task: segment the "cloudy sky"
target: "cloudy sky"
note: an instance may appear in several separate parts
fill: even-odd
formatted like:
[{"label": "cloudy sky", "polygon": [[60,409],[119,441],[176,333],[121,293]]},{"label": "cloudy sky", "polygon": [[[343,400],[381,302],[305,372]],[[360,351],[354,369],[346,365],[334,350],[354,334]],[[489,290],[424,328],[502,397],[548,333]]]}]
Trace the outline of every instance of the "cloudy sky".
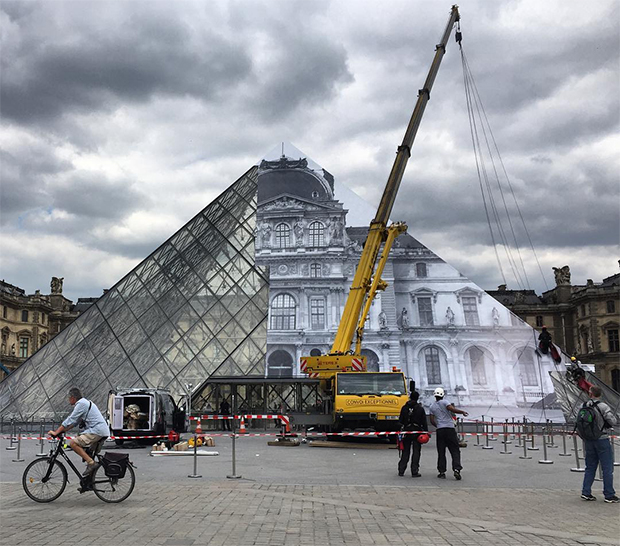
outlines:
[{"label": "cloudy sky", "polygon": [[[281,141],[291,142],[376,207],[415,101],[448,18],[450,2],[406,1],[204,1],[0,2],[1,45],[1,252],[0,277],[27,290],[48,292],[51,275],[64,277],[65,294],[70,298],[98,296]],[[531,287],[539,291],[554,285],[551,267],[570,264],[573,284],[597,281],[618,271],[619,216],[620,2],[537,1],[464,1],[461,6],[463,46],[491,127],[546,278],[546,286],[531,252],[522,251]],[[472,148],[459,50],[450,42],[391,218],[408,222],[411,233],[483,288],[492,289],[503,282],[492,248]],[[518,288],[504,255],[502,261],[509,288]],[[521,246],[529,246],[525,234],[515,226]]]}]

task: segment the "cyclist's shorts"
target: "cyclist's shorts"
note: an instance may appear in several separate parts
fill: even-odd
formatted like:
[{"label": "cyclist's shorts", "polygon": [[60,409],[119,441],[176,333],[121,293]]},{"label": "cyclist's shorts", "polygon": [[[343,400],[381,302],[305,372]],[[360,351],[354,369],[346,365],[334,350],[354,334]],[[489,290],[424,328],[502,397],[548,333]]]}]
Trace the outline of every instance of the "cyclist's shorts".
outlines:
[{"label": "cyclist's shorts", "polygon": [[77,436],[74,441],[77,445],[83,448],[88,448],[95,445],[103,437],[98,435],[90,433],[85,433]]}]

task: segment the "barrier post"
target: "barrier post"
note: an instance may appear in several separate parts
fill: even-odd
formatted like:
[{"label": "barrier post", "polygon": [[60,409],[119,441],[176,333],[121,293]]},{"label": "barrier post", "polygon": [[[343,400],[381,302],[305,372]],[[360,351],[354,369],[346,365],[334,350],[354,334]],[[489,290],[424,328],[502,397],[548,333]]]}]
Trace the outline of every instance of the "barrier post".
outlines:
[{"label": "barrier post", "polygon": [[576,467],[570,469],[571,472],[585,472],[585,468],[580,468],[579,451],[577,441],[577,435],[573,434],[574,447],[573,449],[575,453],[576,465]]},{"label": "barrier post", "polygon": [[490,419],[490,425],[491,433],[489,439],[489,441],[497,441],[497,439],[494,434],[495,434],[494,429],[494,419],[492,416]]},{"label": "barrier post", "polygon": [[476,432],[476,445],[477,447],[480,446],[479,427],[478,419],[476,419],[476,424],[475,428]]},{"label": "barrier post", "polygon": [[563,427],[562,432],[562,438],[563,452],[558,455],[560,456],[570,456],[570,453],[567,452],[566,435],[566,431]]},{"label": "barrier post", "polygon": [[612,444],[612,454],[613,466],[620,466],[620,462],[617,461],[616,452],[616,444],[615,440],[616,438],[612,435],[611,434],[610,439],[610,440]]},{"label": "barrier post", "polygon": [[12,462],[22,462],[25,460],[21,458],[21,428],[20,428],[18,433],[17,442],[17,448],[16,459],[13,459]]},{"label": "barrier post", "polygon": [[44,420],[43,420],[40,425],[40,432],[39,437],[40,435],[40,452],[35,455],[38,457],[43,457],[47,455],[44,450],[44,432],[45,434],[44,427]]},{"label": "barrier post", "polygon": [[[528,455],[527,451],[528,449],[527,445],[527,441],[524,435],[525,435],[526,429],[525,421],[524,421],[523,428],[522,438],[523,438],[522,444],[523,450],[523,455],[518,458],[526,460],[528,459],[532,459],[532,457]],[[524,419],[525,420],[525,416]]]},{"label": "barrier post", "polygon": [[559,446],[554,443],[554,430],[553,421],[549,419],[549,436],[550,442],[548,446],[548,447],[553,448],[558,448]]},{"label": "barrier post", "polygon": [[486,450],[493,449],[493,446],[490,446],[489,443],[489,427],[488,423],[485,423],[485,436],[486,440],[485,441],[485,445],[481,448]]},{"label": "barrier post", "polygon": [[548,460],[547,451],[547,442],[545,441],[544,430],[543,432],[543,459],[539,460],[539,464],[552,464],[555,462],[549,459]]},{"label": "barrier post", "polygon": [[243,476],[236,474],[236,432],[233,427],[233,429],[231,436],[232,440],[232,474],[228,475],[227,474],[227,478],[232,479],[239,479]]},{"label": "barrier post", "polygon": [[521,448],[522,447],[523,439],[523,425],[525,424],[521,423],[522,424],[517,423],[518,437],[517,443],[517,447]]},{"label": "barrier post", "polygon": [[[536,431],[534,422],[532,422],[531,425],[531,445],[528,449],[532,451],[537,451],[540,449],[537,447],[535,447],[535,435]],[[543,439],[543,444],[544,442],[544,437]],[[544,430],[543,433],[544,435]]]},{"label": "barrier post", "polygon": [[513,451],[508,451],[508,442],[509,444],[508,435],[508,419],[505,420],[504,431],[504,440],[503,442],[504,446],[504,450],[499,453],[503,454],[511,454],[512,452]]},{"label": "barrier post", "polygon": [[512,429],[511,440],[514,441],[515,439],[515,419],[516,418],[512,417]]},{"label": "barrier post", "polygon": [[14,446],[16,435],[16,423],[14,418],[12,418],[11,421],[10,443],[6,448],[6,450],[14,450],[17,448]]},{"label": "barrier post", "polygon": [[202,478],[202,476],[198,474],[197,473],[197,441],[198,437],[197,433],[194,433],[193,458],[193,474],[188,475],[189,478]]}]

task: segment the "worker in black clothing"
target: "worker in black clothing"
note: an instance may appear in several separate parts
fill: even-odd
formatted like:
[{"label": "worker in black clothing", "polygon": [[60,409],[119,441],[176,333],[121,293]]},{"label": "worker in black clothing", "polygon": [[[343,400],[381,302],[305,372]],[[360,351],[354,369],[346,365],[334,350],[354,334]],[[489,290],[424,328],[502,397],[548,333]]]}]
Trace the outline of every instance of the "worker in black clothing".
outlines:
[{"label": "worker in black clothing", "polygon": [[[428,431],[426,415],[424,408],[418,403],[419,395],[418,391],[413,391],[410,396],[410,400],[402,407],[399,418],[402,431]],[[408,464],[410,453],[412,450],[411,467],[412,477],[421,477],[419,470],[419,464],[422,445],[418,440],[418,434],[402,434],[402,449],[398,467],[398,475],[403,477]]]},{"label": "worker in black clothing", "polygon": [[[231,413],[230,405],[227,400],[224,399],[220,404],[220,415],[228,417]],[[226,430],[231,431],[231,426],[230,421],[227,417],[225,420],[224,418],[223,429]]]},{"label": "worker in black clothing", "polygon": [[552,344],[552,339],[551,335],[547,330],[547,326],[542,326],[542,331],[538,337],[539,343],[539,348],[542,354],[546,355],[549,351]]}]

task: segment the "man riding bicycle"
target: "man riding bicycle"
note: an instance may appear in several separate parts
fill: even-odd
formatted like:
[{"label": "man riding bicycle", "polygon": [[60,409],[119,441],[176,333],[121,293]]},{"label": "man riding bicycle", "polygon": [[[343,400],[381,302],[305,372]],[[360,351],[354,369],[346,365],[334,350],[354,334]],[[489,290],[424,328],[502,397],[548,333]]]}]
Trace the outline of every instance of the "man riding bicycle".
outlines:
[{"label": "man riding bicycle", "polygon": [[87,476],[93,473],[96,469],[98,465],[85,450],[91,447],[95,448],[101,440],[107,438],[110,434],[109,428],[100,411],[94,403],[84,398],[78,388],[73,387],[69,391],[69,403],[74,406],[74,410],[57,429],[48,431],[48,435],[54,437],[79,425],[80,431],[79,435],[70,442],[71,449],[86,462],[87,467],[83,475]]}]

